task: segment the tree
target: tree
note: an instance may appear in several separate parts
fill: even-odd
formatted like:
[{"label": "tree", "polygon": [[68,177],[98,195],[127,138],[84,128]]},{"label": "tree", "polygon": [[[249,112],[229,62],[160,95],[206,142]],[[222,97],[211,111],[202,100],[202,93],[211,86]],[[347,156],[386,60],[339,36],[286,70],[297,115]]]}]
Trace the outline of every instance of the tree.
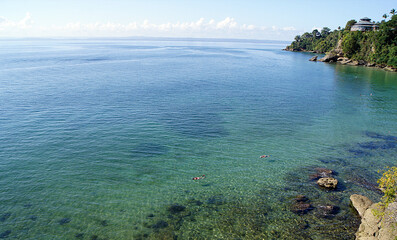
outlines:
[{"label": "tree", "polygon": [[314,29],[312,32],[313,37],[317,38],[321,36],[320,33],[317,29]]},{"label": "tree", "polygon": [[324,27],[321,31],[321,35],[324,37],[328,36],[331,31],[331,29],[327,27]]},{"label": "tree", "polygon": [[356,32],[351,32],[343,37],[342,43],[342,47],[343,51],[346,55],[346,56],[350,58],[356,53],[360,50],[360,46],[359,41],[361,37],[362,33],[359,31],[354,31]]},{"label": "tree", "polygon": [[385,19],[388,17],[387,13],[386,15],[385,13],[382,17]]},{"label": "tree", "polygon": [[297,42],[300,42],[301,38],[300,34],[299,36],[298,34],[295,38],[296,43]]},{"label": "tree", "polygon": [[356,23],[357,23],[357,21],[353,19],[351,20],[346,23],[345,29],[349,31],[350,31],[352,26]]},{"label": "tree", "polygon": [[396,9],[392,9],[390,12],[390,15],[391,13],[394,17],[396,11],[394,10]]}]

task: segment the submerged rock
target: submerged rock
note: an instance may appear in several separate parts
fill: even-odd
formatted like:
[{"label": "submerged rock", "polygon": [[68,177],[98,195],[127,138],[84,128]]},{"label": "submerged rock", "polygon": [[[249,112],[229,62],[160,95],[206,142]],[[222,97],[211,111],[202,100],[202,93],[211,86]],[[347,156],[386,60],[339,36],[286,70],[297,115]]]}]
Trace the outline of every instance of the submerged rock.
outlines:
[{"label": "submerged rock", "polygon": [[330,189],[335,189],[337,187],[338,181],[337,179],[330,177],[326,177],[324,178],[320,178],[317,182],[317,184],[321,187],[327,188]]},{"label": "submerged rock", "polygon": [[0,238],[6,238],[11,234],[11,230],[7,230],[1,233],[0,234]]},{"label": "submerged rock", "polygon": [[187,207],[177,204],[175,204],[171,206],[168,209],[168,211],[172,214],[176,214],[181,212],[185,210],[186,208]]},{"label": "submerged rock", "polygon": [[317,214],[320,216],[318,217],[329,218],[333,217],[339,212],[340,208],[338,206],[326,204],[327,205],[321,205],[317,207]]},{"label": "submerged rock", "polygon": [[4,213],[4,214],[0,216],[0,222],[3,222],[7,220],[11,215],[11,213]]},{"label": "submerged rock", "polygon": [[159,220],[159,221],[152,225],[151,227],[155,229],[159,229],[166,228],[168,225],[168,223],[163,220]]},{"label": "submerged rock", "polygon": [[296,202],[292,204],[290,210],[295,213],[301,215],[305,214],[314,208],[312,206],[310,203],[300,202]]},{"label": "submerged rock", "polygon": [[293,202],[290,208],[291,211],[297,214],[301,215],[305,214],[309,211],[313,209],[312,205],[309,203],[310,201],[306,196],[302,195],[297,195],[293,200]]},{"label": "submerged rock", "polygon": [[72,220],[69,218],[64,218],[60,220],[59,223],[61,225],[63,225],[68,223]]},{"label": "submerged rock", "polygon": [[326,168],[315,168],[316,173],[312,174],[309,176],[310,180],[317,180],[321,178],[330,177],[334,174],[334,171]]}]

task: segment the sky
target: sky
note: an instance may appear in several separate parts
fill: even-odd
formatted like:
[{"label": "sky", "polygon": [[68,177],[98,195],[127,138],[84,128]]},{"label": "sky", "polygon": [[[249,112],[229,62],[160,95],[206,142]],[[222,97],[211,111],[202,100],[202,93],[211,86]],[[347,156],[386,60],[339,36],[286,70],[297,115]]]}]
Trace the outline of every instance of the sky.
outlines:
[{"label": "sky", "polygon": [[325,27],[336,29],[339,25],[343,28],[348,20],[368,17],[375,21],[381,21],[384,13],[388,14],[392,8],[397,9],[397,0],[387,0],[372,1],[364,0],[335,0],[331,1],[317,0],[216,0],[89,0],[0,0],[0,38],[53,37],[135,37],[139,36],[148,37],[218,38],[227,38],[292,41],[296,35]]}]

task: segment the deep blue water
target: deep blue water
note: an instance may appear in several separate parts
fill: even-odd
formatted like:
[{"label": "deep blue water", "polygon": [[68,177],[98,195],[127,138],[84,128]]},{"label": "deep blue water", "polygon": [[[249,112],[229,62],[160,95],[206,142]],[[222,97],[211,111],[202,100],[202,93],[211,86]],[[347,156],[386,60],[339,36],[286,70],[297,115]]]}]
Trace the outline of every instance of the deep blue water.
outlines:
[{"label": "deep blue water", "polygon": [[[355,193],[364,194],[376,201],[382,196],[375,190],[377,170],[396,163],[397,137],[397,74],[375,69],[309,62],[310,54],[281,51],[286,46],[280,43],[140,40],[1,40],[0,46],[0,237],[15,239],[255,239],[353,239],[358,219],[349,207],[349,195]],[[336,170],[340,185],[336,191],[324,191],[308,178],[317,166]],[[290,211],[292,200],[298,194],[307,195],[315,209],[302,216]],[[323,217],[320,207],[326,204],[338,206],[340,210],[332,216]],[[197,181],[191,179],[205,174],[207,178]],[[258,158],[268,153],[270,158]]]}]

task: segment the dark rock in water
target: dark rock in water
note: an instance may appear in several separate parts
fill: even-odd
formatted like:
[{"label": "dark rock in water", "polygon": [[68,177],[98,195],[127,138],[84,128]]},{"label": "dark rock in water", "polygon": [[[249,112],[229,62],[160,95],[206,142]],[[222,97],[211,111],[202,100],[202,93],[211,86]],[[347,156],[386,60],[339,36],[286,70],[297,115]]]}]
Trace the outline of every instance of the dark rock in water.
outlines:
[{"label": "dark rock in water", "polygon": [[0,222],[3,222],[7,220],[11,215],[11,213],[3,213],[5,214],[1,215],[0,220]]},{"label": "dark rock in water", "polygon": [[29,217],[30,220],[35,221],[37,220],[37,216],[36,216],[33,215]]},{"label": "dark rock in water", "polygon": [[64,218],[60,220],[59,223],[61,225],[63,225],[68,223],[72,220],[69,218]]},{"label": "dark rock in water", "polygon": [[221,196],[214,196],[210,198],[207,201],[208,204],[221,205],[225,203],[225,201],[223,197]]},{"label": "dark rock in water", "polygon": [[334,173],[334,171],[326,168],[315,168],[315,173],[310,175],[310,177],[309,175],[310,180],[317,180],[321,178],[332,177],[332,176]]},{"label": "dark rock in water", "polygon": [[155,217],[154,216],[154,214],[150,214],[146,217],[151,218]]},{"label": "dark rock in water", "polygon": [[155,229],[159,229],[166,228],[168,225],[168,223],[162,220],[159,220],[159,221],[151,226],[151,227]]},{"label": "dark rock in water", "polygon": [[318,158],[319,161],[325,164],[332,164],[330,163],[335,164],[345,165],[347,164],[346,159],[333,157],[321,157],[323,158]]},{"label": "dark rock in water", "polygon": [[292,204],[290,210],[295,213],[301,215],[305,214],[314,208],[312,206],[310,203],[300,202],[296,202]]},{"label": "dark rock in water", "polygon": [[297,195],[294,199],[295,202],[306,202],[310,200],[304,195]]},{"label": "dark rock in water", "polygon": [[366,130],[365,135],[368,137],[376,139],[380,139],[388,141],[397,141],[397,137],[395,136],[388,135],[384,135],[374,132],[367,131]]},{"label": "dark rock in water", "polygon": [[351,154],[352,152],[355,156],[360,157],[371,156],[372,154],[366,151],[361,150],[357,149],[350,149],[348,150]]},{"label": "dark rock in water", "polygon": [[168,211],[172,214],[176,214],[181,212],[185,210],[186,208],[187,207],[177,204],[175,204],[171,206],[168,209]]},{"label": "dark rock in water", "polygon": [[204,203],[202,201],[198,200],[191,199],[190,201],[189,199],[189,204],[196,205],[196,206],[200,206]]},{"label": "dark rock in water", "polygon": [[326,204],[328,205],[321,205],[317,207],[317,213],[319,217],[327,218],[331,218],[333,217],[339,212],[340,208],[337,206]]},{"label": "dark rock in water", "polygon": [[309,202],[310,202],[308,198],[306,196],[302,195],[297,195],[293,200],[293,202],[290,208],[291,211],[297,214],[303,215],[304,214],[313,209],[313,208]]},{"label": "dark rock in water", "polygon": [[33,206],[32,204],[27,204],[23,205],[25,208],[29,208]]},{"label": "dark rock in water", "polygon": [[100,238],[96,235],[92,235],[90,239],[91,240],[97,240]]},{"label": "dark rock in water", "polygon": [[84,237],[84,233],[78,233],[74,236],[77,238],[83,238]]},{"label": "dark rock in water", "polygon": [[108,226],[108,224],[107,220],[103,220],[100,222],[102,226]]},{"label": "dark rock in water", "polygon": [[367,180],[367,178],[358,173],[356,172],[358,171],[351,171],[351,172],[346,178],[347,181],[372,191],[376,192],[380,194],[383,194],[376,183],[376,181],[370,182],[372,181]]},{"label": "dark rock in water", "polygon": [[11,230],[7,230],[1,233],[0,234],[0,238],[6,238],[11,234]]},{"label": "dark rock in water", "polygon": [[373,141],[371,142],[359,143],[358,146],[362,148],[371,150],[382,149],[391,149],[396,148],[397,144],[397,142],[393,141]]}]

